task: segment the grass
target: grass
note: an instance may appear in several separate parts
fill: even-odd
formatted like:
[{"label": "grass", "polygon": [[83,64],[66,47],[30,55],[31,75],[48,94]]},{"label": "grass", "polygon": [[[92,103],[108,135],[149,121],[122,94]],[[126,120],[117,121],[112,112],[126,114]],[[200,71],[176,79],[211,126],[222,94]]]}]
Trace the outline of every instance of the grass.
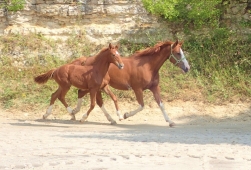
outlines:
[{"label": "grass", "polygon": [[[244,39],[238,39],[237,35],[226,29],[219,29],[203,37],[194,35],[185,41],[183,49],[191,66],[191,71],[187,74],[182,74],[180,69],[172,65],[169,61],[165,62],[160,71],[160,78],[161,94],[164,101],[171,101],[179,99],[186,101],[190,100],[195,101],[200,101],[221,104],[225,102],[244,101],[248,100],[251,95],[251,79],[250,75],[251,53],[250,49],[245,45],[251,43],[251,36]],[[88,56],[91,52],[95,53],[102,49],[93,48],[91,44],[84,39],[84,35],[73,35],[66,41],[54,40],[48,39],[38,34],[32,34],[24,36],[14,34],[12,35],[0,37],[0,49],[1,53],[0,60],[0,82],[0,97],[1,107],[5,109],[12,109],[19,108],[24,111],[35,110],[45,110],[49,103],[51,94],[57,89],[57,85],[52,79],[43,85],[38,85],[33,81],[33,77],[50,69],[61,65],[83,55]],[[145,48],[157,42],[149,37],[149,43],[143,44],[139,44],[133,43],[127,40],[121,40],[121,49],[128,49],[124,51],[132,53],[137,50]],[[120,101],[136,101],[133,91],[121,91],[113,89]],[[77,89],[73,87],[67,94],[66,99],[73,108],[76,105],[77,95]],[[150,91],[144,91],[145,104],[151,103],[154,99]],[[61,53],[52,53],[59,48],[64,49],[67,51],[73,51],[66,57],[62,59]],[[56,108],[66,113],[65,109],[60,102],[56,102]],[[84,105],[89,104],[89,98],[86,98]],[[110,100],[108,96],[104,95],[104,100]]]},{"label": "grass", "polygon": [[208,99],[210,102],[219,101],[233,100],[237,95],[239,99],[244,100],[250,97],[250,81],[249,77],[250,73],[251,49],[247,48],[247,44],[250,44],[251,40],[251,36],[245,39],[239,38],[237,34],[226,29],[218,29],[213,32],[209,35],[203,39],[195,36],[189,40],[185,48],[190,51],[190,53],[193,57],[190,61],[192,64],[193,72],[192,70],[193,77],[200,80],[200,84],[203,88],[204,94]]},{"label": "grass", "polygon": [[[38,85],[33,81],[33,77],[54,68],[64,64],[84,54],[88,56],[90,53],[91,45],[80,36],[78,35],[71,36],[66,42],[59,40],[48,39],[39,34],[32,34],[26,35],[12,34],[12,35],[0,37],[0,49],[1,53],[0,60],[1,74],[0,81],[0,97],[1,107],[5,109],[10,109],[21,108],[25,110],[29,109],[34,110],[39,110],[49,105],[51,94],[57,89],[57,85],[54,81],[49,81],[44,85]],[[77,97],[77,89],[72,88],[67,95],[67,99],[70,104],[75,104]],[[72,51],[66,58],[63,52],[57,52],[58,49],[63,49],[66,51]]]}]

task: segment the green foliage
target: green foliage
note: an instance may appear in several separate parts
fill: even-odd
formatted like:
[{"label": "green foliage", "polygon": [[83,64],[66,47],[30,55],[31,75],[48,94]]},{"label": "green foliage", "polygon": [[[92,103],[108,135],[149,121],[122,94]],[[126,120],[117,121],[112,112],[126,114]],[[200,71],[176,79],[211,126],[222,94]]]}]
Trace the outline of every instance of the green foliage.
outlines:
[{"label": "green foliage", "polygon": [[245,19],[241,20],[239,24],[243,27],[245,27],[250,28],[251,26],[251,22],[248,20],[243,20]]},{"label": "green foliage", "polygon": [[181,22],[186,25],[190,26],[191,25],[195,26],[195,28],[199,28],[202,26],[214,26],[218,25],[219,18],[221,13],[221,11],[218,7],[222,0],[142,0],[144,6],[150,13],[161,16],[170,21],[177,22],[175,23]]},{"label": "green foliage", "polygon": [[[208,33],[209,34],[199,35],[191,34],[188,39],[186,39],[183,45],[183,49],[191,67],[190,73],[186,74],[187,75],[180,74],[180,69],[174,66],[169,61],[161,67],[160,76],[161,78],[160,83],[162,91],[162,95],[168,100],[180,99],[187,100],[202,100],[215,103],[226,101],[230,101],[234,99],[246,99],[251,96],[251,80],[250,76],[251,72],[250,68],[251,64],[251,49],[246,46],[251,43],[251,36],[241,39],[237,33],[225,28],[217,28]],[[124,40],[121,46],[126,45],[131,49],[140,50],[138,49],[149,47],[149,44],[145,44],[144,46],[127,41]],[[122,91],[119,96],[123,96]],[[189,96],[187,93],[189,90]]]},{"label": "green foliage", "polygon": [[25,1],[26,0],[5,0],[5,3],[2,5],[0,6],[5,8],[9,11],[11,11],[16,12],[20,10],[24,9]]},{"label": "green foliage", "polygon": [[44,49],[48,49],[46,50],[53,48],[53,47],[56,42],[45,38],[43,35],[34,33],[30,33],[30,34],[23,36],[25,35],[17,34],[10,34],[9,36],[5,36],[1,37],[2,46],[2,52],[5,53],[10,53],[14,51],[18,47],[20,51],[24,51],[25,49],[29,49],[35,51],[43,51]]},{"label": "green foliage", "polygon": [[237,95],[244,96],[251,96],[250,89],[251,83],[250,76],[251,72],[250,68],[251,64],[251,49],[247,48],[247,44],[250,44],[251,40],[251,35],[246,39],[240,39],[236,33],[229,30],[225,28],[220,28],[213,31],[207,36],[198,36],[194,35],[186,41],[184,48],[189,52],[191,57],[190,62],[192,66],[192,70],[191,71],[194,77],[200,80],[200,86],[202,86],[205,95],[212,100],[217,100],[217,98],[223,100],[228,100]]},{"label": "green foliage", "polygon": [[68,38],[66,42],[67,42],[68,46],[71,50],[73,52],[73,56],[71,57],[76,58],[77,58],[81,56],[83,54],[90,54],[91,52],[91,46],[90,42],[86,40],[85,36],[85,32],[80,30],[78,34],[74,33],[72,33],[72,35]]},{"label": "green foliage", "polygon": [[[29,109],[38,110],[47,106],[50,101],[50,96],[58,87],[54,81],[49,81],[44,85],[38,85],[33,81],[33,77],[54,68],[64,64],[69,60],[70,61],[74,59],[83,55],[88,56],[91,48],[89,41],[83,36],[81,38],[75,35],[64,42],[57,40],[49,39],[40,34],[31,33],[27,35],[13,34],[0,37],[0,75],[0,100],[1,106],[7,109],[20,107],[23,109]],[[74,53],[68,59],[62,59],[54,53],[60,46],[67,50],[67,48],[75,49],[79,56]],[[67,95],[67,100],[71,105],[75,104],[77,97],[77,88],[72,88]],[[16,62],[25,63],[25,66],[19,65],[21,66],[15,65]],[[25,55],[19,55],[21,54],[27,54]],[[64,110],[64,107],[60,108]]]},{"label": "green foliage", "polygon": [[[241,39],[237,33],[225,28],[219,28],[213,30],[206,35],[191,35],[189,39],[185,40],[183,47],[184,52],[191,66],[191,71],[187,74],[181,74],[181,70],[173,65],[168,61],[163,65],[160,71],[160,79],[161,93],[163,100],[168,101],[177,99],[188,100],[202,100],[216,103],[217,102],[230,101],[234,98],[239,99],[251,98],[251,80],[250,76],[251,72],[250,68],[251,64],[251,49],[246,45],[251,43],[251,36],[246,37],[246,39]],[[84,37],[79,38],[77,35],[73,35],[67,41],[59,43],[55,40],[50,40],[39,34],[32,34],[24,36],[14,34],[12,35],[0,37],[0,50],[2,53],[0,57],[0,75],[0,103],[5,108],[13,108],[22,107],[25,109],[41,110],[48,106],[51,94],[57,89],[57,84],[53,81],[49,81],[44,85],[38,85],[34,83],[33,77],[47,71],[52,68],[57,67],[67,62],[55,55],[50,54],[49,51],[55,51],[59,45],[66,43],[68,48],[71,48],[77,52],[68,61],[86,54],[93,48]],[[29,64],[25,67],[17,67],[12,64],[19,58],[13,58],[12,53],[17,46],[21,52],[30,49],[27,51],[44,51],[44,54],[34,56],[29,59]],[[150,43],[141,44],[133,42],[129,40],[121,40],[121,45],[120,49],[127,49],[131,54],[138,50],[152,46],[160,40],[154,39],[150,34],[146,33]],[[133,92],[113,90],[120,100],[136,101],[135,96]],[[71,106],[75,106],[77,97],[77,89],[72,87],[66,97],[67,101]],[[145,91],[144,98],[146,103],[151,102],[153,99],[151,92]],[[58,102],[57,104],[64,114],[65,112],[64,107]],[[86,100],[88,105],[89,99],[87,96]],[[109,96],[104,98],[110,100]]]}]

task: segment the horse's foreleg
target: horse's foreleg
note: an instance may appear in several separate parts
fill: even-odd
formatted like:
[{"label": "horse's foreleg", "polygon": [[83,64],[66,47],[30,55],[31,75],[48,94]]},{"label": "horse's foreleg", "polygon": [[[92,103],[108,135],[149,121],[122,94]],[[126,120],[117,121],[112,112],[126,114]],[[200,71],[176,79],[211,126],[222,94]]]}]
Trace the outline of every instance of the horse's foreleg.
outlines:
[{"label": "horse's foreleg", "polygon": [[61,92],[61,88],[59,87],[51,96],[50,106],[47,108],[46,112],[43,116],[43,119],[46,119],[52,112],[53,106],[56,99],[57,99]]},{"label": "horse's foreleg", "polygon": [[103,90],[104,90],[106,94],[108,94],[114,102],[114,104],[116,109],[116,113],[119,118],[120,121],[124,119],[123,117],[120,113],[117,100],[117,97],[113,94],[108,85],[104,87]]},{"label": "horse's foreleg", "polygon": [[124,115],[124,119],[125,119],[132,116],[141,111],[144,109],[143,94],[143,93],[142,89],[137,89],[139,90],[134,90],[137,100],[139,104],[140,105],[138,109],[135,110],[128,113],[125,113]]},{"label": "horse's foreleg", "polygon": [[116,121],[112,119],[112,118],[106,110],[104,106],[102,97],[101,92],[102,91],[98,91],[96,97],[96,101],[98,105],[101,109],[105,115],[108,121],[112,123],[110,124],[116,124]]},{"label": "horse's foreleg", "polygon": [[86,120],[88,117],[90,113],[93,109],[95,106],[96,96],[96,92],[97,94],[98,89],[94,89],[90,90],[90,98],[91,102],[90,107],[86,114],[85,113],[80,121],[81,122],[87,121]]},{"label": "horse's foreleg", "polygon": [[169,126],[171,127],[175,125],[175,123],[169,119],[169,118],[165,109],[164,105],[161,100],[160,93],[160,88],[159,86],[155,86],[150,89],[152,92],[157,103],[161,110],[166,121],[167,122],[169,122]]},{"label": "horse's foreleg", "polygon": [[53,105],[54,104],[50,105],[47,109],[46,112],[43,116],[43,119],[45,119],[52,113]]}]

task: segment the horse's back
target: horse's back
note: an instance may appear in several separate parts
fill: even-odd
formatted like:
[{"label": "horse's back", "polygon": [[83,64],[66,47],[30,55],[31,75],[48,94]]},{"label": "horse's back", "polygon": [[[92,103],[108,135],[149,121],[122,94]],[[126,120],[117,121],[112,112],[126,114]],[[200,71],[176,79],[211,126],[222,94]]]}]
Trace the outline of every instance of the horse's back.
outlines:
[{"label": "horse's back", "polygon": [[60,79],[67,78],[72,76],[76,76],[87,71],[88,70],[87,68],[80,65],[68,64],[64,64],[66,65],[63,65],[56,69],[53,75],[54,77],[58,77]]},{"label": "horse's back", "polygon": [[83,56],[79,58],[78,58],[70,63],[68,64],[79,65],[85,65],[85,63],[87,59],[87,57]]},{"label": "horse's back", "polygon": [[142,62],[142,60],[137,59],[130,57],[128,58],[123,58],[122,60],[124,64],[124,69],[120,70],[115,66],[114,65],[110,65],[108,72],[110,79],[110,80],[109,84],[114,88],[121,90],[126,90],[134,88],[138,88],[140,87],[143,89],[147,88],[147,87],[153,83],[154,78],[154,74],[153,74],[149,65],[147,62]]},{"label": "horse's back", "polygon": [[62,86],[68,86],[72,85],[78,88],[83,89],[88,88],[88,84],[90,83],[93,76],[92,75],[92,66],[85,66],[69,64],[65,64],[57,69],[54,74],[53,77],[54,78],[56,82]]}]

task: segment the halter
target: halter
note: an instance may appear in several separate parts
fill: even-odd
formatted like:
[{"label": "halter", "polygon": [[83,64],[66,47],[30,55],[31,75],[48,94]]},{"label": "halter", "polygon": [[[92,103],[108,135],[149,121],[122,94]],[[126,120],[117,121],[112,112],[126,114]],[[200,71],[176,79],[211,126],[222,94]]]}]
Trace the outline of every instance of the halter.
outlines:
[{"label": "halter", "polygon": [[186,59],[184,55],[180,58],[182,59],[178,59],[173,55],[172,50],[172,49],[173,43],[171,46],[171,54],[169,58],[170,62],[172,57],[175,59],[176,63],[173,65],[176,65],[180,63],[182,61]]}]

